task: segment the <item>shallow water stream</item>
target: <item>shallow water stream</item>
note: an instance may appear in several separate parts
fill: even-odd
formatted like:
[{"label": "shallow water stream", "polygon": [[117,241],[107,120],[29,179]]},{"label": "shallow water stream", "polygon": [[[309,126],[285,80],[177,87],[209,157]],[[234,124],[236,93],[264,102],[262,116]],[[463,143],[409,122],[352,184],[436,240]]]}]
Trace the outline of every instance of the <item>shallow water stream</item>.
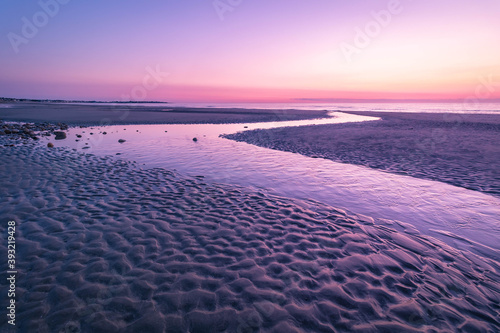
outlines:
[{"label": "shallow water stream", "polygon": [[[161,167],[192,176],[204,176],[207,181],[251,187],[281,196],[317,201],[358,214],[366,215],[376,219],[380,223],[393,224],[394,220],[403,222],[404,228],[410,230],[414,227],[420,232],[437,238],[457,248],[469,248],[500,259],[500,198],[438,182],[387,173],[360,166],[338,163],[319,158],[311,158],[292,153],[277,151],[220,138],[219,134],[230,134],[238,131],[274,127],[359,121],[372,121],[378,119],[332,112],[335,117],[330,119],[267,123],[208,125],[127,125],[70,129],[66,140],[54,141],[53,137],[42,139],[42,145],[52,141],[56,146],[73,148],[98,155],[111,155],[137,162],[143,168]],[[119,144],[119,139],[127,140]]]}]

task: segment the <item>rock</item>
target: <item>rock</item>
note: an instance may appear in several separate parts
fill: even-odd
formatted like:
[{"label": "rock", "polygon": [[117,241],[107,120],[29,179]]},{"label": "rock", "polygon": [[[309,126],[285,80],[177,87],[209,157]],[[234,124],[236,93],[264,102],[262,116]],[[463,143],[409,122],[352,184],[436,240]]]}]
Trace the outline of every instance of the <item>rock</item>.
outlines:
[{"label": "rock", "polygon": [[66,133],[61,131],[56,131],[54,132],[55,138],[55,140],[61,140],[66,139]]},{"label": "rock", "polygon": [[31,139],[35,140],[36,141],[40,139],[36,136],[34,135],[30,137],[32,138]]},{"label": "rock", "polygon": [[118,141],[119,143],[123,143],[127,141],[123,139],[119,139]]},{"label": "rock", "polygon": [[106,135],[107,135],[107,132],[104,132],[101,134]]},{"label": "rock", "polygon": [[4,130],[5,134],[12,134],[12,132],[8,129],[6,129]]},{"label": "rock", "polygon": [[194,139],[193,137],[193,141],[196,142],[199,140],[195,137]]},{"label": "rock", "polygon": [[49,142],[47,145],[48,148],[53,148],[54,146],[54,144]]},{"label": "rock", "polygon": [[77,139],[78,138],[81,138],[83,136],[79,134],[76,134]]}]

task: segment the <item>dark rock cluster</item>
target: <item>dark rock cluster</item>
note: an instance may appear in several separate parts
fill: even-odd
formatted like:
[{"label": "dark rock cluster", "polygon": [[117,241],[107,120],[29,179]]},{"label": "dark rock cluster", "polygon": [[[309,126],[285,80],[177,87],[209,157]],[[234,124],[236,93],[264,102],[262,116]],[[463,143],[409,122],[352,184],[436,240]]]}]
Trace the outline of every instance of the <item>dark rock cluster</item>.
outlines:
[{"label": "dark rock cluster", "polygon": [[41,136],[50,136],[55,135],[57,140],[66,138],[66,134],[64,131],[68,129],[68,125],[61,123],[54,124],[46,123],[8,123],[0,120],[0,136],[4,143],[21,144],[39,140]]}]

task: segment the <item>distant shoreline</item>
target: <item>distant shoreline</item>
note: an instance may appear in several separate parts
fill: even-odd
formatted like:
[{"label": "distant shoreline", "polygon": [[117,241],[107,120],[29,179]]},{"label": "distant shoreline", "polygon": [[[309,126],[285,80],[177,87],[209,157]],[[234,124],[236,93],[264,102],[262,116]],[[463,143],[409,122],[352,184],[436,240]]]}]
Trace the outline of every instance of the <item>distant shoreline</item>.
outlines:
[{"label": "distant shoreline", "polygon": [[68,104],[47,102],[43,103],[20,102],[12,104],[9,108],[0,108],[0,120],[9,121],[63,123],[74,126],[145,124],[211,124],[234,123],[245,123],[285,121],[315,119],[329,117],[327,110],[280,110],[258,109],[221,108],[166,107],[162,105],[114,105],[110,103],[90,105]]},{"label": "distant shoreline", "polygon": [[[349,99],[345,98],[329,99],[297,98],[286,102],[254,102],[250,101],[244,102],[236,102],[236,104],[256,104],[260,103],[267,104],[287,104],[320,103],[332,103],[361,104],[365,103],[384,104],[396,104],[400,103],[419,104],[419,103],[424,104],[428,103],[433,104],[451,104],[464,103],[463,99],[380,99]],[[20,98],[0,97],[0,103],[24,102],[43,103],[73,103],[106,104],[169,104],[173,102],[159,101],[107,101],[85,100],[74,100],[52,99],[40,99]],[[483,104],[500,103],[500,99],[492,98],[494,99],[478,99],[477,103]],[[207,104],[211,104],[208,101]]]},{"label": "distant shoreline", "polygon": [[170,102],[152,101],[95,101],[73,100],[63,100],[55,99],[57,100],[47,99],[42,100],[40,99],[26,99],[10,98],[0,97],[0,103],[17,103],[21,102],[30,103],[88,103],[95,104],[93,103],[100,104],[118,104],[116,103],[123,104],[167,104]]}]

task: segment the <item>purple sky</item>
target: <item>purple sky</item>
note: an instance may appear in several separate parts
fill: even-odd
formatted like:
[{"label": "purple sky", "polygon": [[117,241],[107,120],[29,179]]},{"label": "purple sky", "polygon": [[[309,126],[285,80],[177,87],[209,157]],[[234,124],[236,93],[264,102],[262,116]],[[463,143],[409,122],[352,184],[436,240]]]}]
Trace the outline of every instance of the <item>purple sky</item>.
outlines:
[{"label": "purple sky", "polygon": [[419,1],[245,0],[236,5],[227,5],[231,1],[221,0],[217,9],[213,1],[175,0],[155,0],[146,2],[117,0],[97,1],[58,0],[22,1],[5,0],[0,5],[0,96],[10,97],[100,100],[160,100],[181,102],[198,101],[288,101],[303,98],[356,98],[365,99],[388,98],[500,98],[500,0]]}]

